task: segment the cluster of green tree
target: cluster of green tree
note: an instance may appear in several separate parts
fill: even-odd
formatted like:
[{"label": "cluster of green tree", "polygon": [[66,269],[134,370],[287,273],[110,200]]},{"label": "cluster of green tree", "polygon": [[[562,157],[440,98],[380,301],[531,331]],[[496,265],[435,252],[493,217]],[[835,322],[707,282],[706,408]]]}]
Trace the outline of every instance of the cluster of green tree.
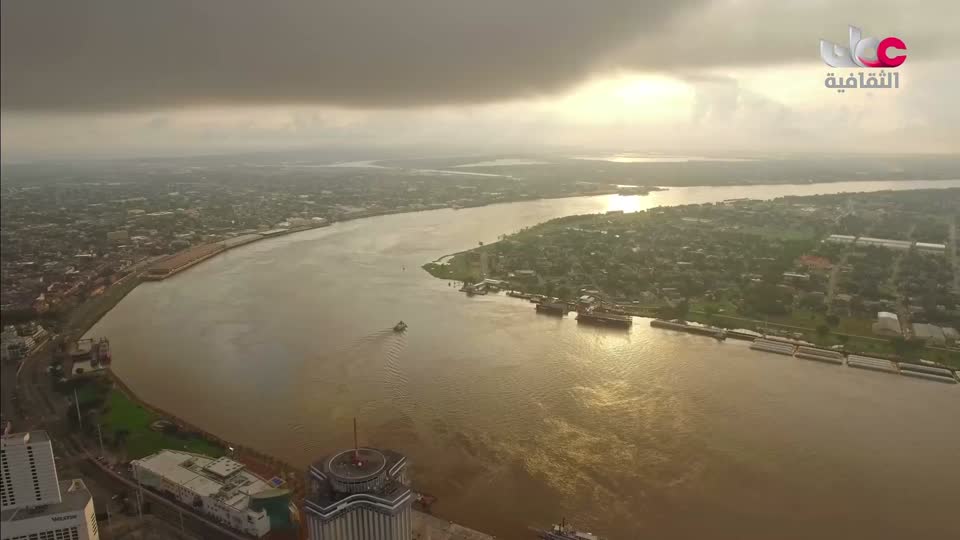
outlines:
[{"label": "cluster of green tree", "polygon": [[73,377],[62,380],[56,375],[63,372],[59,364],[55,364],[51,372],[51,379],[56,391],[66,396],[71,402],[66,419],[69,427],[74,430],[81,428],[88,434],[96,433],[96,418],[106,403],[111,388],[109,382],[98,377],[89,377],[81,378]]},{"label": "cluster of green tree", "polygon": [[844,292],[869,298],[879,298],[890,297],[889,294],[885,295],[882,289],[890,278],[896,253],[887,248],[875,246],[866,246],[847,260],[853,267],[852,271],[843,280],[842,287]]},{"label": "cluster of green tree", "polygon": [[778,315],[789,313],[792,303],[792,296],[790,292],[777,286],[776,284],[764,281],[759,283],[754,283],[746,287],[743,291],[742,309],[745,314]]}]

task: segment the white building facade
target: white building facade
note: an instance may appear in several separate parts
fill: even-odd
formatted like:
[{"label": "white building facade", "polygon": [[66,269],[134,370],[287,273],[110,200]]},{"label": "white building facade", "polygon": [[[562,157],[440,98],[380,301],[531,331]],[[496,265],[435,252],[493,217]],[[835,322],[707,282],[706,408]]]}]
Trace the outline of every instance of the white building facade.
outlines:
[{"label": "white building facade", "polygon": [[61,497],[51,441],[44,431],[4,435],[0,441],[0,510],[35,507],[59,502]]},{"label": "white building facade", "polygon": [[410,540],[412,536],[412,493],[407,484],[405,457],[395,452],[370,448],[359,448],[341,452],[311,466],[309,472],[311,487],[304,505],[309,540]]},{"label": "white building facade", "polygon": [[164,450],[155,454],[131,462],[134,475],[143,486],[165,494],[226,526],[259,538],[265,536],[270,530],[269,516],[265,510],[250,509],[250,496],[272,488],[265,481],[246,470],[242,464],[224,457],[215,459],[202,455],[170,450]]},{"label": "white building facade", "polygon": [[55,503],[39,507],[11,509],[3,512],[0,528],[0,540],[99,540],[99,530],[92,497],[81,479],[62,482],[60,489],[63,495],[61,500]]},{"label": "white building facade", "polygon": [[897,314],[889,312],[878,312],[877,317],[877,321],[873,325],[873,332],[877,335],[892,337],[902,336],[901,326]]},{"label": "white building facade", "polygon": [[82,480],[59,481],[51,442],[46,432],[34,431],[1,436],[0,442],[0,497],[2,504],[0,515],[0,540],[99,540],[98,526],[92,497]]}]

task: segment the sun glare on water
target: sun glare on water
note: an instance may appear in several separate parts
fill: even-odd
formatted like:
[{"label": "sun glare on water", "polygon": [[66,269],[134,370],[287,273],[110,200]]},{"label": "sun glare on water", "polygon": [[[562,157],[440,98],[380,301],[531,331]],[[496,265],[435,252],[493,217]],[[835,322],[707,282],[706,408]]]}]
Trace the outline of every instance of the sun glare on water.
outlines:
[{"label": "sun glare on water", "polygon": [[642,211],[651,207],[647,197],[636,195],[628,195],[626,196],[613,194],[608,196],[606,211],[621,211],[625,213],[632,213]]}]

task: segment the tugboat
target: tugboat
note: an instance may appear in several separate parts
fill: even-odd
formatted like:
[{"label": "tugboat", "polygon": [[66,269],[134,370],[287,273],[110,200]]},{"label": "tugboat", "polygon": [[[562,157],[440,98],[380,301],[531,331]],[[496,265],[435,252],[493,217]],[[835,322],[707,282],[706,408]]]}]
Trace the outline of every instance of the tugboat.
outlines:
[{"label": "tugboat", "polygon": [[393,328],[393,331],[399,333],[404,332],[407,328],[407,324],[401,320],[401,321],[396,324]]},{"label": "tugboat", "polygon": [[578,531],[571,526],[567,524],[562,519],[561,524],[552,526],[551,530],[544,530],[531,527],[531,530],[535,532],[540,539],[547,540],[605,540],[604,538],[591,533]]}]

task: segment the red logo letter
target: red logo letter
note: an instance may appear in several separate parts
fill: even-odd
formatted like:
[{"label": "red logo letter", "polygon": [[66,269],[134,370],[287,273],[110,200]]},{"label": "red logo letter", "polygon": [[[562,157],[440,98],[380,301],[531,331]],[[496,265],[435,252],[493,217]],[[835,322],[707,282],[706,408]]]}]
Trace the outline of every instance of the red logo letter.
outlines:
[{"label": "red logo letter", "polygon": [[884,66],[891,67],[897,67],[904,63],[907,55],[904,53],[892,58],[888,56],[887,51],[890,48],[897,48],[905,51],[906,47],[903,41],[895,37],[887,37],[880,42],[877,48],[877,58]]}]

